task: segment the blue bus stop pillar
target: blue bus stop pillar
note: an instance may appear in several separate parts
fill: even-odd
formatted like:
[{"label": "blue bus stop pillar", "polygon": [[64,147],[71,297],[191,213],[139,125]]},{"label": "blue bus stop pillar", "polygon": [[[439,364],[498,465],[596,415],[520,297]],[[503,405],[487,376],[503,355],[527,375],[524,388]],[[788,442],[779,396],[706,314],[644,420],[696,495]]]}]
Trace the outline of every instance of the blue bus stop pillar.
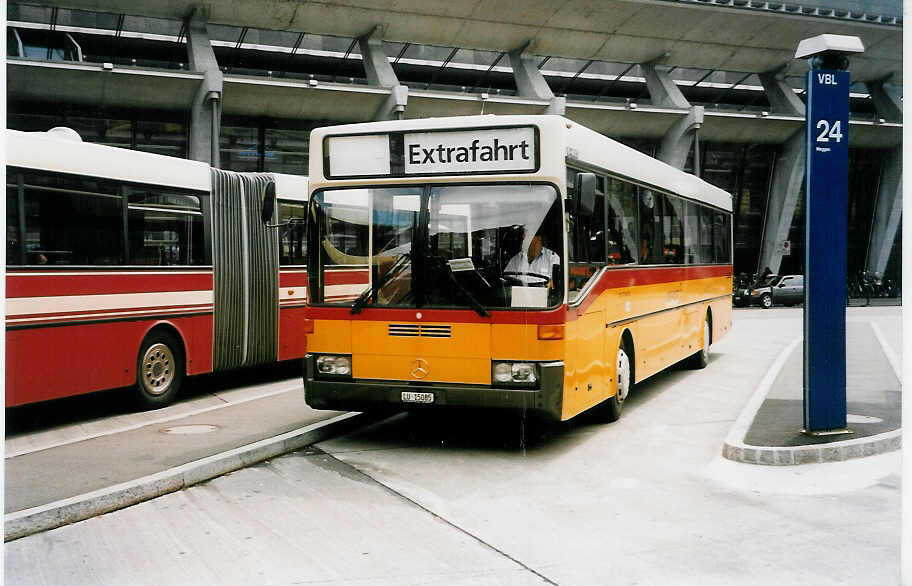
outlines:
[{"label": "blue bus stop pillar", "polygon": [[[848,71],[831,68],[814,67],[807,73],[806,162],[805,219],[806,223],[804,325],[804,432],[811,434],[848,433],[846,429],[846,270],[848,123],[850,75]],[[812,60],[812,64],[832,65],[825,60]]]}]

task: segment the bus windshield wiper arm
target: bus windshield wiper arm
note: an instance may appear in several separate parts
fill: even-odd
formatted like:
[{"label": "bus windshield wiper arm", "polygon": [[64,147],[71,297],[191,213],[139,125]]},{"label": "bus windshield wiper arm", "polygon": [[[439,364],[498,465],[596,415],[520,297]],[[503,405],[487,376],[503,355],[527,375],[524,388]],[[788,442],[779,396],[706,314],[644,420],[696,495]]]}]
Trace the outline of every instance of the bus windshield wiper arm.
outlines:
[{"label": "bus windshield wiper arm", "polygon": [[383,275],[379,277],[373,286],[365,290],[352,304],[350,311],[351,314],[359,314],[361,310],[368,300],[372,299],[381,288],[404,268],[409,263],[405,262],[410,259],[409,253],[403,253]]},{"label": "bus windshield wiper arm", "polygon": [[484,317],[490,317],[490,314],[484,306],[472,295],[470,291],[457,280],[449,266],[447,272],[451,282],[453,283],[457,290],[463,294],[477,313]]}]

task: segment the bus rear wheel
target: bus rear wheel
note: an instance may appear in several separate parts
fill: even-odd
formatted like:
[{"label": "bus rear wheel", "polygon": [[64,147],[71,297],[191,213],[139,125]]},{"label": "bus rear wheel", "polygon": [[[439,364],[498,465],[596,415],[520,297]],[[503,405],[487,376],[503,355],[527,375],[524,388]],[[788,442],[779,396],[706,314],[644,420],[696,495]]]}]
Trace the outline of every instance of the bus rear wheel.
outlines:
[{"label": "bus rear wheel", "polygon": [[622,340],[618,348],[616,358],[615,389],[615,394],[603,402],[601,406],[601,410],[604,418],[607,422],[613,422],[618,420],[621,416],[623,405],[629,393],[632,386],[632,370],[630,358],[625,345]]},{"label": "bus rear wheel", "polygon": [[700,349],[690,357],[689,366],[695,369],[702,369],[707,366],[711,342],[711,323],[709,314],[707,314],[704,321],[702,336],[702,344]]},{"label": "bus rear wheel", "polygon": [[171,403],[179,390],[183,380],[184,370],[184,355],[179,341],[172,335],[163,331],[157,331],[149,334],[143,341],[138,354],[137,367],[137,399],[141,408],[150,409],[163,407]]}]

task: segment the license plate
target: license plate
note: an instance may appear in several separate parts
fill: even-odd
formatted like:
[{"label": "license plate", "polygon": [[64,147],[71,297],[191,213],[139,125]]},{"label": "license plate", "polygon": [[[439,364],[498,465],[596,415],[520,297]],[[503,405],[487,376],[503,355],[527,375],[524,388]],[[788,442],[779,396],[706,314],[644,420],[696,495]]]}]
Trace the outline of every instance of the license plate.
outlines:
[{"label": "license plate", "polygon": [[427,392],[401,392],[401,398],[402,402],[419,403],[434,403],[434,394]]}]

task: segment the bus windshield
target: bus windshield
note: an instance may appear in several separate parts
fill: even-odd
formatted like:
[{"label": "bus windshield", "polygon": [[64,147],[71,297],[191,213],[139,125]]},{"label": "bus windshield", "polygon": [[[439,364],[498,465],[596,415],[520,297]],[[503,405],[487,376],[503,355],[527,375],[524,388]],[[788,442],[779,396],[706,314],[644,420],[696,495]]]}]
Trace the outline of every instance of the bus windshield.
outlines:
[{"label": "bus windshield", "polygon": [[[323,190],[313,196],[314,213],[310,217],[317,244],[311,270],[325,273],[344,266],[361,265],[369,272],[368,283],[356,297],[332,296],[315,287],[313,302],[350,305],[354,314],[368,307],[419,307],[472,309],[484,316],[489,309],[545,309],[563,302],[562,221],[560,201],[554,187],[546,184],[497,184],[477,185],[436,185]],[[325,274],[311,282],[326,283]]]}]

